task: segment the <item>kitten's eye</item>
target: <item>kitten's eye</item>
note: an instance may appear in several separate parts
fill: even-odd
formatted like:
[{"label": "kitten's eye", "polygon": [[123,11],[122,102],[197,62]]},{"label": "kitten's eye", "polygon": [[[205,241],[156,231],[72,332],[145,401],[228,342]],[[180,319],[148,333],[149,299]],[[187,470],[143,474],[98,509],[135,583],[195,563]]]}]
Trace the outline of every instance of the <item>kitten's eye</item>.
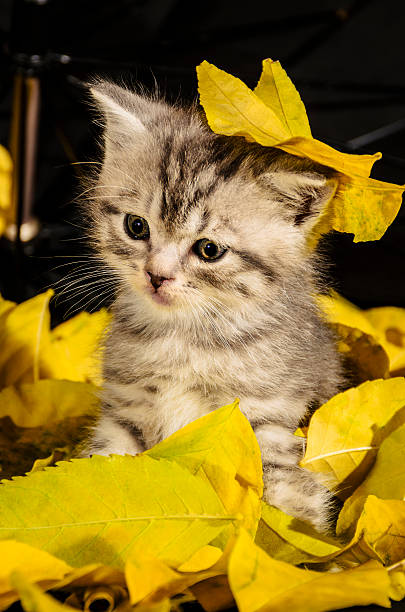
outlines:
[{"label": "kitten's eye", "polygon": [[150,237],[149,226],[145,219],[137,215],[127,214],[124,220],[124,226],[127,233],[131,238],[136,239],[145,240]]},{"label": "kitten's eye", "polygon": [[217,260],[225,253],[226,249],[218,245],[214,242],[208,239],[204,239],[198,240],[193,246],[193,250],[195,254],[199,256],[202,260],[209,261]]}]

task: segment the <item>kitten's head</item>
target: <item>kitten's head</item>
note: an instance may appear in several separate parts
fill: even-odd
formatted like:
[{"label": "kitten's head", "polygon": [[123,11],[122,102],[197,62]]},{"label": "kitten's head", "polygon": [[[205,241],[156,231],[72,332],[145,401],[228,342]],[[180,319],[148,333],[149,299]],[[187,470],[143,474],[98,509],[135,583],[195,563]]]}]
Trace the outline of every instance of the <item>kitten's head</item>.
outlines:
[{"label": "kitten's head", "polygon": [[138,306],[159,317],[180,316],[189,310],[207,312],[212,308],[243,310],[251,305],[268,303],[287,286],[290,278],[297,278],[307,270],[306,235],[336,188],[336,182],[328,170],[313,163],[255,143],[248,143],[241,137],[226,137],[213,134],[195,108],[187,109],[171,106],[160,100],[136,94],[111,83],[100,81],[90,87],[97,108],[104,120],[104,161],[96,183],[90,187],[90,222],[92,242],[118,280],[122,291],[133,298]]}]

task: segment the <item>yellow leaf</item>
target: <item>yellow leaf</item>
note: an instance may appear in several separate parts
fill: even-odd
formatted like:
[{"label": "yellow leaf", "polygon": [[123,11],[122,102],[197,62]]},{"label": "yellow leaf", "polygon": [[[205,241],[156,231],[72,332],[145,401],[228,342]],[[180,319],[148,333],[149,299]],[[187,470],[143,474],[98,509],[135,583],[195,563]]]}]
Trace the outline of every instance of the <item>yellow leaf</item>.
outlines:
[{"label": "yellow leaf", "polygon": [[238,408],[238,402],[222,407],[191,423],[145,453],[152,457],[172,460],[199,476],[213,486],[228,513],[240,513],[245,527],[252,533],[255,533],[260,515],[260,499],[263,491],[261,455],[256,438],[248,421]]},{"label": "yellow leaf", "polygon": [[[317,300],[329,323],[333,325],[338,333],[342,335],[343,342],[348,333],[346,327],[354,328],[363,332],[367,338],[358,337],[363,354],[367,349],[367,364],[370,364],[372,356],[367,347],[367,342],[372,344],[369,348],[375,351],[378,359],[379,367],[382,368],[385,359],[378,348],[378,344],[383,348],[389,359],[389,369],[392,376],[403,375],[405,371],[405,309],[392,307],[384,307],[362,310],[333,291],[329,296],[318,296]],[[357,347],[354,357],[358,364],[361,356]],[[353,351],[353,340],[349,344]],[[370,341],[370,337],[375,338],[374,342]]]},{"label": "yellow leaf", "polygon": [[200,571],[205,570],[213,566],[219,559],[222,555],[224,551],[214,546],[208,545],[203,547],[193,555],[193,556],[180,566],[178,568],[179,571],[184,572],[196,572]]},{"label": "yellow leaf", "polygon": [[98,408],[98,402],[95,387],[91,384],[57,380],[41,380],[34,384],[25,384],[18,387],[11,386],[0,391],[0,417],[9,416],[18,427],[30,428],[41,426],[70,417],[85,415],[95,415]]},{"label": "yellow leaf", "polygon": [[271,109],[275,112],[278,118],[289,132],[291,136],[304,136],[311,137],[311,132],[305,108],[298,92],[278,61],[273,61],[270,59],[265,59],[262,64],[263,66],[262,73],[258,84],[254,90],[254,94],[259,98]]},{"label": "yellow leaf", "polygon": [[210,126],[214,132],[225,135],[241,136],[267,147],[275,147],[293,155],[311,159],[338,172],[339,185],[336,192],[314,230],[311,242],[315,242],[320,234],[334,229],[354,234],[354,241],[375,240],[380,238],[398,213],[405,187],[382,182],[368,178],[373,164],[382,155],[356,155],[342,153],[320,141],[310,137],[309,128],[304,120],[305,110],[294,87],[279,65],[267,59],[264,63],[264,72],[257,88],[254,93],[241,81],[205,61],[197,67],[200,99]]},{"label": "yellow leaf", "polygon": [[389,377],[389,368],[390,364],[388,355],[379,342],[372,336],[358,329],[338,323],[329,325],[335,332],[338,339],[337,346],[339,352],[343,355],[346,366],[351,375],[351,380],[357,384],[370,380]]},{"label": "yellow leaf", "polygon": [[[384,182],[369,178],[353,175],[347,176],[340,176],[339,186],[328,212],[331,217],[330,228],[340,232],[344,232],[354,234],[354,242],[371,241],[380,239],[396,217],[401,205],[404,186]],[[314,231],[318,231],[315,226]],[[335,169],[340,170],[334,165]]]},{"label": "yellow leaf", "polygon": [[340,324],[357,329],[368,335],[375,336],[375,328],[366,315],[366,311],[362,310],[335,292],[333,292],[329,295],[320,295],[316,298],[319,306],[325,315],[327,322],[335,324]]},{"label": "yellow leaf", "polygon": [[306,453],[300,464],[309,470],[326,474],[332,487],[338,487],[342,496],[347,496],[353,488],[359,484],[372,465],[382,440],[396,427],[405,421],[405,379],[401,378],[370,381],[335,396],[315,412],[309,424]]},{"label": "yellow leaf", "polygon": [[162,594],[161,598],[166,600],[168,591],[172,595],[177,593],[182,589],[179,583],[179,576],[177,572],[169,567],[163,562],[155,558],[146,559],[140,556],[125,565],[125,575],[131,604],[134,605],[154,594],[158,591]]},{"label": "yellow leaf", "polygon": [[305,562],[310,562],[319,557],[323,557],[336,554],[341,550],[340,546],[330,538],[321,535],[307,523],[286,514],[280,510],[263,502],[261,519],[265,526],[280,538],[281,542],[276,538],[271,538],[267,533],[267,538],[263,536],[263,527],[259,529],[255,541],[262,548],[273,558],[291,563],[295,565]]},{"label": "yellow leaf", "polygon": [[2,349],[0,355],[0,388],[13,384],[23,376],[28,374],[31,382],[35,382],[41,377],[40,366],[40,352],[50,344],[50,318],[48,305],[53,292],[50,290],[26,301],[8,310],[0,321],[0,342]]},{"label": "yellow leaf", "polygon": [[105,309],[92,313],[82,312],[56,327],[51,333],[51,344],[48,351],[41,355],[43,365],[48,377],[101,384],[100,363],[100,343],[104,332],[110,322],[111,316]]},{"label": "yellow leaf", "polygon": [[98,348],[104,332],[110,320],[110,314],[104,309],[92,314],[83,312],[63,323],[51,331],[48,304],[54,292],[48,291],[18,305],[0,299],[0,339],[2,350],[0,357],[0,388],[14,384],[29,383],[48,378],[66,379],[75,381],[100,383],[100,352]]},{"label": "yellow leaf", "polygon": [[228,575],[230,586],[240,612],[253,612],[260,610],[271,612],[284,612],[289,609],[298,612],[322,612],[355,605],[366,605],[374,603],[389,608],[388,590],[390,585],[387,571],[377,561],[370,561],[359,567],[336,573],[321,572],[299,569],[286,563],[273,559],[251,541],[249,536],[242,530],[230,557]]},{"label": "yellow leaf", "polygon": [[371,559],[375,559],[386,565],[403,558],[405,551],[404,535],[405,531],[404,523],[405,519],[405,502],[401,500],[382,500],[370,494],[366,500],[351,541],[337,553],[319,560],[321,562],[333,560],[341,567],[353,567],[366,562]]},{"label": "yellow leaf", "polygon": [[11,579],[12,584],[18,592],[20,597],[22,607],[25,612],[75,612],[76,609],[65,604],[62,604],[50,595],[43,593],[39,587],[30,583],[21,573],[16,571],[12,574]]},{"label": "yellow leaf", "polygon": [[12,191],[12,166],[13,166],[11,157],[9,153],[4,147],[0,145],[0,236],[2,235],[10,219],[10,211],[12,199],[11,189]]},{"label": "yellow leaf", "polygon": [[121,587],[126,586],[124,572],[115,568],[95,563],[78,568],[71,568],[70,572],[62,579],[53,583],[51,588],[56,591],[69,589],[73,590],[100,584],[107,585],[117,585]]},{"label": "yellow leaf", "polygon": [[356,527],[356,535],[361,536],[366,543],[375,551],[386,565],[390,565],[399,561],[405,557],[405,501],[396,499],[392,500],[388,499],[379,499],[373,495],[369,495],[366,500],[363,510]]},{"label": "yellow leaf", "polygon": [[74,450],[82,441],[98,410],[98,401],[95,387],[91,384],[57,380],[41,380],[34,384],[28,384],[17,387],[11,386],[0,391],[0,420],[2,428],[0,435],[0,451],[3,478],[8,478],[25,473],[32,469],[40,469],[58,460],[71,457]]},{"label": "yellow leaf", "polygon": [[[178,570],[170,568],[167,564],[156,558],[152,558],[139,554],[126,563],[125,575],[130,597],[130,601],[132,605],[139,603],[157,602],[182,592],[191,586],[226,573],[227,561],[230,549],[228,547],[224,553],[218,549],[220,556],[216,555],[217,562],[205,569],[197,570],[195,564],[190,571],[184,570],[188,563],[182,564]],[[194,557],[198,555],[198,550]]]},{"label": "yellow leaf", "polygon": [[6,317],[7,312],[15,308],[16,304],[14,302],[6,300],[0,295],[0,330],[3,324],[3,321]]},{"label": "yellow leaf", "polygon": [[0,609],[6,609],[14,602],[18,600],[19,596],[10,581],[10,575],[15,571],[17,571],[25,576],[30,582],[34,582],[40,584],[45,589],[49,588],[55,582],[62,579],[71,569],[69,565],[44,551],[39,550],[23,543],[10,540],[0,541]]},{"label": "yellow leaf", "polygon": [[405,598],[405,558],[402,561],[396,564],[392,567],[388,568],[390,580],[390,590],[389,594],[390,598],[396,601],[399,601]]},{"label": "yellow leaf", "polygon": [[405,375],[405,309],[396,307],[379,307],[370,309],[364,311],[364,315],[370,323],[375,328],[375,335],[389,356],[390,362],[390,370],[393,375]]},{"label": "yellow leaf", "polygon": [[173,462],[153,459],[145,455],[135,456],[94,456],[90,459],[78,459],[7,481],[0,488],[0,539],[15,539],[48,551],[74,566],[95,562],[120,566],[138,553],[158,557],[174,566],[181,565],[199,549],[214,539],[225,527],[238,522],[238,517],[225,512],[214,490],[209,484]]},{"label": "yellow leaf", "polygon": [[205,111],[209,125],[214,132],[226,135],[235,135],[244,136],[250,140],[254,140],[266,146],[272,146],[281,141],[288,139],[290,135],[288,129],[273,111],[240,80],[204,61],[197,67],[198,85],[200,96],[200,101]]},{"label": "yellow leaf", "polygon": [[376,561],[370,561],[359,567],[337,573],[321,572],[299,569],[281,561],[273,559],[251,541],[248,535],[242,531],[229,560],[229,583],[240,612],[254,612],[258,610],[277,612],[292,610],[296,612],[323,612],[356,605],[365,605],[373,603],[386,607],[390,606],[388,598],[389,580],[386,570]]},{"label": "yellow leaf", "polygon": [[378,452],[375,464],[364,481],[345,502],[338,519],[336,531],[338,535],[349,534],[354,531],[355,524],[360,515],[367,497],[373,495],[386,500],[405,499],[405,424],[391,433],[382,443]]}]

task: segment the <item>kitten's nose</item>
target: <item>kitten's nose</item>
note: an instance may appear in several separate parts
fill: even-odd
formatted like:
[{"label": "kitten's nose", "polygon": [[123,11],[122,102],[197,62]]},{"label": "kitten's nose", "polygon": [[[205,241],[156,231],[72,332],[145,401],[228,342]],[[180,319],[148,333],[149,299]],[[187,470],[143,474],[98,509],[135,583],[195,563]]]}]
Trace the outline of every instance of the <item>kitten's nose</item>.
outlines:
[{"label": "kitten's nose", "polygon": [[149,277],[150,281],[152,285],[156,290],[162,285],[165,280],[169,280],[168,278],[161,276],[155,275],[150,272],[146,272]]}]

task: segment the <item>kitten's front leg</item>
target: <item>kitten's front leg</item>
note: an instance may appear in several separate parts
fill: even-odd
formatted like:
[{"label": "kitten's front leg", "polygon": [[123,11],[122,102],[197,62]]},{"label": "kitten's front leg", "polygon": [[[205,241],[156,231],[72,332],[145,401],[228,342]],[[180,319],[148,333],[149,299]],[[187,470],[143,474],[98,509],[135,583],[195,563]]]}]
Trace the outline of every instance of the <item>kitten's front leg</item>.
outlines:
[{"label": "kitten's front leg", "polygon": [[329,532],[331,522],[330,517],[332,493],[320,483],[316,475],[298,466],[299,462],[303,455],[304,443],[303,439],[296,436],[292,431],[281,425],[265,423],[258,424],[252,423],[261,450],[263,467],[264,493],[264,499],[270,504],[276,506],[288,514],[311,523],[317,529],[322,532]]},{"label": "kitten's front leg", "polygon": [[141,429],[131,420],[125,419],[114,413],[110,414],[104,409],[100,418],[93,430],[90,438],[79,455],[83,457],[95,454],[103,455],[118,454],[122,455],[127,454],[134,455],[145,451],[145,444]]}]

